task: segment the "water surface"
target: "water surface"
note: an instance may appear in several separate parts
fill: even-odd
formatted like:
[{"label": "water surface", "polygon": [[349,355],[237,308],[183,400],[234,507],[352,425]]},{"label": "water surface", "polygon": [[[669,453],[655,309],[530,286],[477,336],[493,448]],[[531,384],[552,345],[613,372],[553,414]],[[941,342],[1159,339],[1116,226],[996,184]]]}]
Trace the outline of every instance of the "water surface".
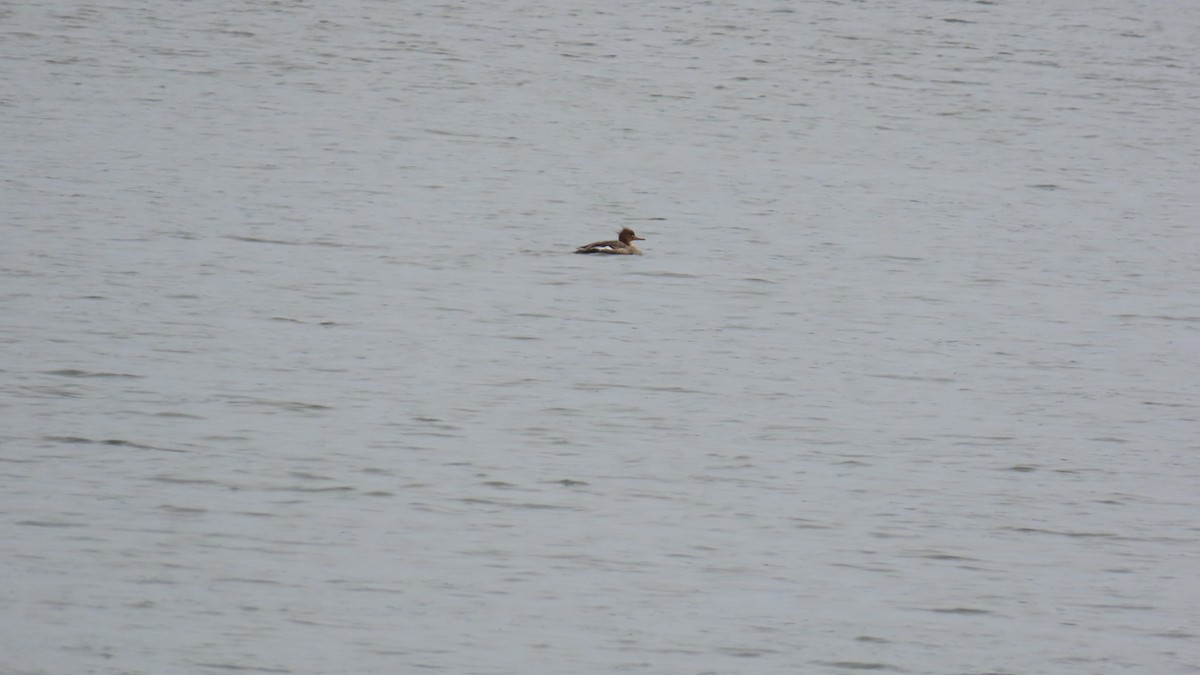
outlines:
[{"label": "water surface", "polygon": [[[10,3],[1,13],[4,245],[0,249],[0,532],[3,536],[0,669],[6,673],[824,673],[1198,673],[1198,479],[1200,311],[1195,169],[1200,159],[1200,11],[1185,3],[1063,2],[756,3],[490,2],[413,6],[381,2],[155,3],[124,0],[107,4]],[[572,256],[572,249],[629,225],[645,238],[643,257]]]}]

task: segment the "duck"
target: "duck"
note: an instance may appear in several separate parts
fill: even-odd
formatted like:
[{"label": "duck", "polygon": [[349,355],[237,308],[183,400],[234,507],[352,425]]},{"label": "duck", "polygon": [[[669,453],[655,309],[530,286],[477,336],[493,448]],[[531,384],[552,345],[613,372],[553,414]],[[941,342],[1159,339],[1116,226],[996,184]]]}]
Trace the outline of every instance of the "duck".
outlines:
[{"label": "duck", "polygon": [[642,255],[642,252],[631,243],[636,240],[645,240],[637,236],[632,229],[625,227],[618,233],[618,240],[594,242],[577,248],[575,253],[582,254],[600,253],[605,254]]}]

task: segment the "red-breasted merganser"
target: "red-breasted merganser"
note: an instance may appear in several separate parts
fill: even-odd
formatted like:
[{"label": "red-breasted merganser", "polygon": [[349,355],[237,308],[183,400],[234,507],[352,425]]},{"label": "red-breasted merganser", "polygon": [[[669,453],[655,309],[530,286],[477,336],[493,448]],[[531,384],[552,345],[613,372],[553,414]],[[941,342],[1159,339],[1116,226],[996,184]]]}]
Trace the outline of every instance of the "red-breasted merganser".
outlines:
[{"label": "red-breasted merganser", "polygon": [[608,254],[642,255],[642,252],[633,245],[632,241],[645,239],[637,236],[631,228],[624,228],[619,232],[618,240],[612,241],[601,241],[581,246],[574,253],[583,254],[599,253]]}]

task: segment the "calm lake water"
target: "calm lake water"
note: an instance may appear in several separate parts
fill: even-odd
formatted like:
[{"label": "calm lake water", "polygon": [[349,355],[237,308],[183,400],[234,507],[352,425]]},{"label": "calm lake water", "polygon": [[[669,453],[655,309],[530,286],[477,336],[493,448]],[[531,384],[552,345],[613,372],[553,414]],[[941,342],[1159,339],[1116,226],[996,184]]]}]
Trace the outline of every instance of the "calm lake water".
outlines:
[{"label": "calm lake water", "polygon": [[[724,3],[272,1],[46,3],[18,0],[0,8],[3,244],[0,248],[0,671],[8,675],[214,673],[689,674],[882,672],[948,674],[1200,673],[1200,301],[1200,207],[1200,4],[1106,0]],[[628,225],[644,237],[642,257],[574,256],[570,251]]]}]

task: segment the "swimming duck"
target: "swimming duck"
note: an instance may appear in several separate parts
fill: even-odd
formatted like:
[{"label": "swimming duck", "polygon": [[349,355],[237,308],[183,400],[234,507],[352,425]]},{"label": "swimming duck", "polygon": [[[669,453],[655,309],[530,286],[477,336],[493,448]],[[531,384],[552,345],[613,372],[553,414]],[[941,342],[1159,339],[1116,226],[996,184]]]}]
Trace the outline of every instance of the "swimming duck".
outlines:
[{"label": "swimming duck", "polygon": [[577,248],[575,253],[582,254],[600,253],[607,254],[642,255],[642,252],[633,245],[632,241],[645,239],[637,236],[632,229],[626,227],[619,232],[618,240],[594,242]]}]

